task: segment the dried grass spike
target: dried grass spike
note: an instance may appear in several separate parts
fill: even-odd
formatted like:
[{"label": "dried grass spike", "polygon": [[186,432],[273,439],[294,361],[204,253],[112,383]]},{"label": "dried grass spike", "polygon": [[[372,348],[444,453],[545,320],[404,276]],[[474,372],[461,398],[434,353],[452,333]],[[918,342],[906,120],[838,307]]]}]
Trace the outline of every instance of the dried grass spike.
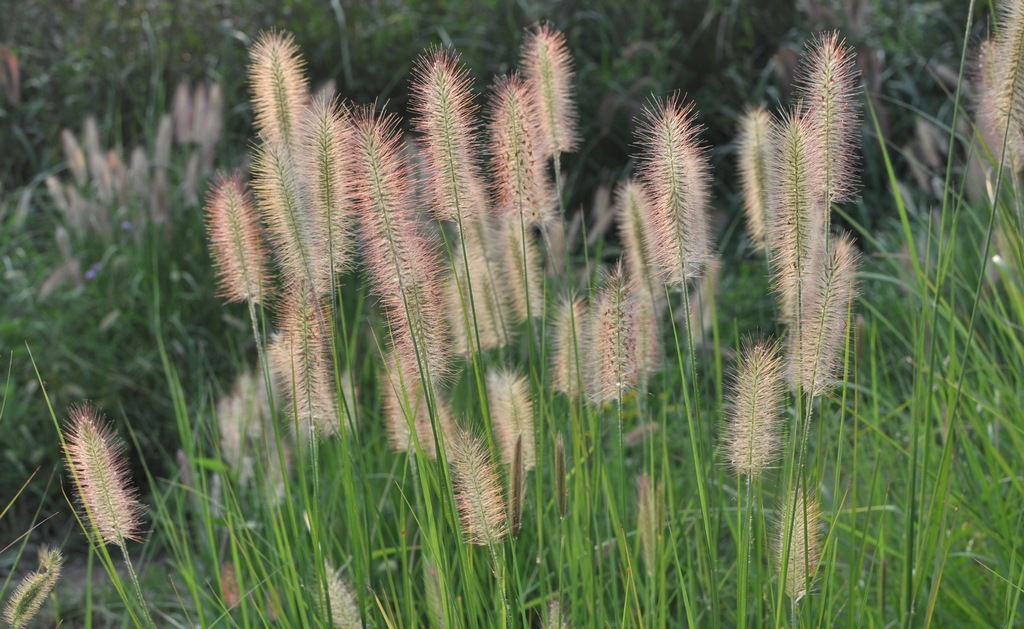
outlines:
[{"label": "dried grass spike", "polygon": [[655,298],[659,297],[656,280],[658,273],[653,262],[651,224],[653,208],[648,194],[640,180],[631,178],[625,181],[618,187],[615,198],[616,216],[620,238],[622,240],[627,271],[630,277],[637,283],[638,287]]},{"label": "dried grass spike", "polygon": [[258,149],[254,161],[254,186],[259,202],[260,210],[267,225],[271,244],[287,290],[309,285],[318,296],[330,294],[330,282],[329,267],[323,264],[324,259],[330,259],[326,253],[326,246],[309,215],[309,199],[294,160],[284,145],[276,142],[267,142]]},{"label": "dried grass spike", "polygon": [[112,543],[124,548],[126,540],[141,540],[144,508],[139,500],[137,489],[131,487],[127,460],[123,453],[124,444],[94,407],[86,403],[69,409],[70,424],[65,439],[65,456],[72,475],[80,503],[91,526],[91,533],[96,534],[102,543]]},{"label": "dried grass spike", "polygon": [[500,212],[511,215],[527,224],[543,226],[557,219],[557,204],[547,171],[547,155],[538,135],[535,96],[517,75],[497,79],[490,102],[490,128],[492,168],[496,207]]},{"label": "dried grass spike", "polygon": [[431,382],[437,385],[449,375],[452,351],[443,304],[444,289],[441,265],[435,248],[422,232],[422,225],[415,214],[416,201],[406,160],[401,153],[401,137],[398,127],[399,119],[393,115],[378,116],[370,109],[361,109],[354,114],[355,144],[354,171],[356,205],[366,266],[376,294],[384,307],[392,337],[392,346],[403,366],[424,366]]},{"label": "dried grass spike", "polygon": [[300,148],[297,165],[308,190],[309,208],[313,214],[311,234],[317,243],[323,243],[322,249],[326,256],[323,260],[317,260],[318,275],[326,277],[349,270],[352,262],[352,223],[350,161],[351,127],[347,111],[332,102],[317,98],[301,113]]},{"label": "dried grass spike", "polygon": [[333,567],[329,561],[325,560],[326,582],[326,587],[321,596],[321,603],[323,614],[330,618],[331,626],[336,629],[353,629],[362,628],[363,626],[356,595],[340,570]]},{"label": "dried grass spike", "polygon": [[[791,494],[782,513],[783,520],[779,523],[774,546],[776,563],[781,568],[784,559],[788,559],[786,566],[785,591],[792,599],[799,600],[808,592],[821,558],[821,533],[820,528],[821,510],[817,500],[807,500],[803,492],[799,491],[795,498]],[[788,558],[784,555],[788,540]]]},{"label": "dried grass spike", "polygon": [[771,117],[762,106],[746,110],[740,120],[737,142],[738,168],[742,184],[746,224],[751,241],[757,250],[766,250],[769,244],[768,231],[771,220],[767,214],[770,210],[769,193],[769,174],[772,155],[770,140]]},{"label": "dried grass spike", "polygon": [[597,403],[613,400],[621,400],[622,395],[635,387],[638,379],[640,363],[637,315],[632,287],[626,279],[620,262],[607,279],[604,287],[599,294],[591,323],[590,378],[589,392],[591,400]]},{"label": "dried grass spike", "polygon": [[341,428],[336,401],[336,392],[329,354],[329,333],[332,317],[328,301],[313,294],[310,290],[298,287],[285,296],[278,323],[279,331],[268,347],[271,371],[280,388],[286,393],[290,415],[298,421],[298,429],[304,433],[310,430],[316,438],[327,437],[338,433]]},{"label": "dried grass spike", "polygon": [[802,293],[807,277],[821,267],[824,254],[827,209],[824,203],[824,156],[807,118],[791,114],[774,126],[772,134],[772,144],[775,152],[772,159],[772,205],[771,245],[774,288],[780,297],[782,320],[789,325],[796,325],[803,298]]},{"label": "dried grass spike", "polygon": [[657,568],[658,560],[658,552],[665,523],[665,510],[663,502],[663,491],[660,483],[653,487],[648,474],[644,472],[637,478],[637,499],[638,507],[637,524],[645,567],[649,576],[653,576]]},{"label": "dried grass spike", "polygon": [[503,462],[512,465],[516,444],[521,438],[522,458],[525,469],[529,470],[535,468],[535,451],[533,413],[533,404],[528,380],[523,376],[506,368],[488,372],[487,379],[488,400],[492,423],[497,441],[500,446]]},{"label": "dried grass spike", "polygon": [[811,44],[803,70],[798,81],[798,92],[823,153],[825,204],[849,201],[857,189],[855,154],[860,135],[859,92],[855,54],[839,37],[835,31],[819,35]]},{"label": "dried grass spike", "polygon": [[39,549],[39,566],[38,570],[24,577],[9,600],[4,609],[3,618],[14,629],[19,629],[28,625],[38,612],[53,589],[60,576],[63,563],[63,556],[59,550],[44,546]]},{"label": "dried grass spike", "polygon": [[239,177],[221,177],[212,187],[205,207],[207,231],[210,243],[210,252],[219,281],[218,294],[229,302],[242,302],[261,303],[270,289],[265,251],[262,243],[258,217],[247,190]]},{"label": "dried grass spike", "polygon": [[781,412],[785,394],[785,368],[776,345],[760,341],[749,341],[744,344],[730,394],[725,406],[726,420],[724,431],[725,457],[727,465],[736,473],[752,479],[757,478],[774,465],[781,452],[784,425]]},{"label": "dried grass spike", "polygon": [[535,112],[539,115],[538,126],[542,132],[542,143],[547,154],[553,157],[562,152],[572,152],[579,143],[576,106],[572,85],[574,78],[572,60],[563,34],[547,24],[542,24],[530,30],[524,43],[521,64],[526,83],[534,94],[539,106]]},{"label": "dried grass spike", "polygon": [[289,152],[297,147],[300,111],[308,95],[308,85],[304,73],[305,63],[291,33],[272,32],[262,32],[250,52],[249,78],[257,131],[264,140],[271,143],[280,143]]},{"label": "dried grass spike", "polygon": [[825,393],[834,385],[840,374],[849,313],[856,294],[856,275],[858,255],[849,235],[844,234],[831,241],[829,255],[824,266],[812,279],[804,306],[803,323],[799,332],[792,335],[790,355],[791,383],[795,389],[799,384],[803,391],[811,395],[820,395]]},{"label": "dried grass spike", "polygon": [[571,295],[563,298],[556,311],[551,336],[553,340],[552,387],[557,391],[574,398],[582,392],[581,381],[585,381],[587,371],[586,362],[587,330],[589,326],[585,301],[579,296]]},{"label": "dried grass spike", "polygon": [[439,220],[461,221],[486,212],[487,198],[478,157],[478,143],[473,135],[475,107],[473,103],[473,84],[466,67],[458,65],[458,56],[450,49],[431,50],[417,61],[412,88],[412,108],[415,114],[414,125],[423,136],[422,143],[433,209]]},{"label": "dried grass spike", "polygon": [[710,171],[707,152],[698,139],[700,128],[696,122],[696,113],[692,104],[685,104],[677,94],[663,100],[656,100],[642,110],[638,128],[640,175],[650,195],[653,211],[650,224],[655,262],[665,282],[683,289],[688,280],[700,278],[711,253],[711,228],[708,210]]},{"label": "dried grass spike", "polygon": [[451,462],[456,500],[465,541],[471,544],[494,546],[507,534],[506,512],[499,477],[484,445],[465,428],[457,427],[452,440]]}]

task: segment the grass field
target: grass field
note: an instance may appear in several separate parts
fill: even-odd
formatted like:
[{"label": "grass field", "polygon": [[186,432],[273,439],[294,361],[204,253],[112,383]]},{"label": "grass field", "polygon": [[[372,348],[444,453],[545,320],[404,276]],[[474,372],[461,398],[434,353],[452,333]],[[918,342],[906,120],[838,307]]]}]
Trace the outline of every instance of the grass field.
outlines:
[{"label": "grass field", "polygon": [[[58,340],[19,347],[34,378],[6,377],[0,428],[15,443],[50,445],[3,451],[20,480],[0,497],[5,620],[16,626],[38,601],[40,626],[629,627],[668,626],[1015,626],[1021,623],[1024,562],[1024,215],[1018,165],[1024,164],[1024,3],[1008,1],[980,41],[972,5],[942,112],[914,111],[915,141],[900,145],[884,141],[899,96],[872,92],[862,55],[827,34],[806,37],[790,107],[762,101],[730,112],[732,129],[699,127],[726,114],[694,97],[653,93],[628,129],[631,168],[595,191],[578,189],[591,170],[589,104],[578,102],[572,50],[555,30],[528,30],[515,77],[492,82],[438,49],[413,60],[406,121],[390,118],[393,104],[339,106],[311,94],[298,46],[284,34],[265,34],[249,48],[255,126],[244,171],[211,175],[221,119],[212,81],[173,100],[139,148],[147,162],[138,186],[127,146],[112,158],[84,129],[66,171],[40,174],[55,212],[20,210],[18,194],[0,212],[10,237],[0,246],[11,291],[4,336]],[[151,409],[174,419],[157,428],[133,419]],[[47,416],[24,419],[35,396],[51,405]],[[78,369],[94,372],[99,391],[82,390]],[[34,309],[69,311],[54,327]],[[42,545],[65,550],[61,559],[35,553]],[[52,463],[59,446],[68,454],[66,467]],[[707,142],[731,133],[725,150]]]}]

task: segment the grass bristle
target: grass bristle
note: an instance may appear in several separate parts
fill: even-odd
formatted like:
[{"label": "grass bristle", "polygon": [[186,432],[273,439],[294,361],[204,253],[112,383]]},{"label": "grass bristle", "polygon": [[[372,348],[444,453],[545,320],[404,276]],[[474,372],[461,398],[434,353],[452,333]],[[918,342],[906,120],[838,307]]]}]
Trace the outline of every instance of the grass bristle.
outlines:
[{"label": "grass bristle", "polygon": [[563,34],[548,24],[541,24],[530,30],[523,45],[521,68],[527,84],[535,96],[537,103],[538,126],[542,133],[541,144],[548,155],[554,156],[560,153],[574,151],[579,142],[577,127],[577,117],[573,86],[574,74],[571,57]]},{"label": "grass bristle", "polygon": [[528,379],[510,369],[498,369],[487,374],[487,387],[492,425],[500,448],[503,462],[511,465],[517,442],[521,440],[522,460],[525,470],[533,469],[536,461],[535,456],[533,406]]},{"label": "grass bristle", "polygon": [[65,435],[67,464],[71,471],[77,494],[93,533],[98,536],[98,541],[124,547],[126,540],[141,541],[144,508],[140,501],[137,489],[131,486],[127,459],[123,453],[124,445],[102,415],[89,402],[79,406],[71,407],[69,411],[70,424]]},{"label": "grass bristle", "polygon": [[249,78],[257,131],[264,141],[275,144],[280,143],[290,152],[297,147],[300,111],[308,95],[308,86],[304,73],[304,61],[292,35],[278,32],[265,32],[260,35],[250,52]]},{"label": "grass bristle", "polygon": [[46,599],[50,594],[60,577],[64,560],[60,551],[43,545],[39,550],[39,568],[34,572],[29,574],[23,578],[5,606],[3,614],[4,620],[14,629],[19,629],[28,625],[39,611]]},{"label": "grass bristle", "polygon": [[456,500],[465,541],[470,544],[494,546],[508,533],[505,504],[497,471],[483,443],[466,428],[456,427],[451,444],[451,463]]},{"label": "grass bristle", "polygon": [[731,391],[725,406],[726,416],[724,443],[726,463],[734,473],[750,478],[758,478],[774,465],[782,452],[784,423],[780,413],[785,399],[785,364],[779,354],[777,345],[761,341],[747,341],[742,349]]},{"label": "grass bristle", "polygon": [[269,293],[270,285],[265,250],[262,243],[258,215],[240,177],[223,177],[211,188],[205,209],[211,256],[219,281],[218,294],[228,302],[242,302],[261,303]]},{"label": "grass bristle", "polygon": [[740,118],[737,142],[737,152],[738,172],[742,183],[745,216],[748,233],[756,249],[765,250],[769,245],[768,230],[771,223],[768,214],[770,208],[769,195],[769,175],[772,156],[772,147],[770,140],[771,117],[763,107],[748,108]]},{"label": "grass bristle", "polygon": [[477,140],[474,136],[476,107],[473,102],[473,83],[466,68],[458,64],[458,54],[448,49],[430,51],[418,60],[414,71],[411,104],[414,115],[414,125],[421,135],[423,152],[434,213],[440,219],[461,221],[486,213],[488,204],[486,189],[482,179],[478,154],[479,149]]},{"label": "grass bristle", "polygon": [[700,277],[711,254],[711,228],[708,210],[710,175],[707,152],[698,139],[700,128],[696,122],[696,113],[692,103],[686,105],[677,94],[665,99],[657,99],[645,107],[641,114],[637,133],[641,151],[638,157],[640,177],[649,193],[653,209],[650,227],[653,256],[665,282],[680,288],[684,287],[687,281]]}]

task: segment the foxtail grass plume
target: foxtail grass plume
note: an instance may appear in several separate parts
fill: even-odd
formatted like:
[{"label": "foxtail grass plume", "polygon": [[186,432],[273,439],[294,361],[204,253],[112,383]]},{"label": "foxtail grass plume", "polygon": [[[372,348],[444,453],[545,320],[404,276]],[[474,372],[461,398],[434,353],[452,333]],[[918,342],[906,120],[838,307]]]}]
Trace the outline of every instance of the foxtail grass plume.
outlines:
[{"label": "foxtail grass plume", "polygon": [[310,201],[308,192],[290,150],[281,141],[267,141],[257,148],[253,163],[254,186],[275,257],[282,274],[283,283],[287,290],[295,290],[300,286],[310,286],[316,295],[328,295],[331,289],[330,265],[323,262],[330,260],[326,242],[309,213]]},{"label": "foxtail grass plume", "polygon": [[499,212],[520,218],[527,226],[543,226],[557,219],[557,204],[548,175],[546,161],[547,154],[535,123],[537,117],[535,96],[517,74],[497,79],[490,101],[490,128],[492,171],[495,204]]},{"label": "foxtail grass plume", "polygon": [[803,299],[801,293],[808,277],[823,265],[827,209],[824,203],[824,154],[808,118],[791,114],[774,126],[772,134],[774,153],[772,160],[772,201],[771,250],[774,287],[779,296],[783,323],[797,325]]},{"label": "foxtail grass plume", "polygon": [[[784,560],[786,565],[785,594],[798,601],[808,593],[821,558],[821,508],[815,499],[807,500],[802,490],[794,497],[791,493],[782,514],[782,521],[778,523],[778,528],[774,545],[774,552],[776,563],[781,572]],[[788,557],[785,553],[788,545]]]},{"label": "foxtail grass plume", "polygon": [[413,120],[414,126],[421,134],[432,207],[438,220],[462,221],[487,211],[487,194],[478,158],[479,148],[473,133],[475,125],[474,116],[476,108],[473,102],[473,83],[466,68],[459,65],[457,54],[450,50],[432,50],[417,61],[412,87],[411,103],[415,116]]},{"label": "foxtail grass plume", "polygon": [[464,236],[461,243],[462,253],[456,251],[453,256],[455,272],[448,277],[446,298],[448,318],[453,332],[454,352],[464,356],[469,356],[471,344],[479,350],[486,350],[507,345],[512,332],[510,323],[506,318],[510,315],[509,290],[505,283],[508,277],[504,270],[504,263],[496,253],[502,253],[496,234],[484,216],[478,216],[464,222]]},{"label": "foxtail grass plume", "polygon": [[307,220],[311,223],[311,234],[326,257],[316,261],[319,276],[330,278],[332,274],[345,272],[351,265],[353,255],[352,196],[352,185],[350,171],[352,131],[348,110],[322,97],[316,97],[300,116],[299,144],[300,148],[296,163],[306,187],[311,215]]},{"label": "foxtail grass plume", "polygon": [[436,565],[428,559],[424,559],[424,574],[426,598],[426,604],[433,629],[447,629],[447,624],[444,611],[440,580]]},{"label": "foxtail grass plume", "polygon": [[652,208],[649,196],[643,185],[639,180],[632,178],[620,184],[616,192],[615,201],[616,220],[620,238],[623,244],[624,256],[628,274],[644,292],[655,298],[660,298],[660,291],[657,291],[657,272],[653,261],[651,225]]},{"label": "foxtail grass plume", "polygon": [[809,395],[820,395],[828,391],[838,379],[842,363],[849,314],[856,291],[856,274],[858,255],[850,237],[845,234],[832,240],[824,267],[813,276],[804,303],[801,329],[791,336],[790,356],[791,382],[794,389],[798,386]]},{"label": "foxtail grass plume", "polygon": [[326,586],[321,595],[321,605],[324,616],[330,618],[331,626],[335,629],[355,629],[363,627],[356,595],[340,570],[334,568],[329,561],[325,560]]},{"label": "foxtail grass plume", "polygon": [[553,345],[553,357],[551,373],[551,383],[554,390],[574,398],[582,393],[581,382],[585,382],[587,371],[585,356],[587,341],[586,331],[589,325],[587,314],[586,303],[580,296],[570,295],[562,299],[555,313],[551,336]]},{"label": "foxtail grass plume", "polygon": [[579,141],[577,129],[577,115],[573,87],[574,74],[571,57],[563,34],[547,24],[541,24],[528,32],[522,51],[521,68],[528,87],[534,94],[538,106],[535,111],[538,116],[537,125],[541,132],[541,144],[548,155],[554,157],[561,153],[574,151]]},{"label": "foxtail grass plume", "polygon": [[626,279],[620,262],[608,277],[598,296],[591,323],[589,359],[592,363],[587,367],[590,374],[589,392],[591,400],[597,403],[613,400],[620,400],[622,395],[636,386],[640,364],[637,316],[632,288]]},{"label": "foxtail grass plume", "polygon": [[39,549],[39,566],[38,570],[24,577],[4,608],[3,619],[14,629],[19,629],[28,625],[38,612],[53,589],[60,576],[63,563],[63,556],[59,550],[44,546]]},{"label": "foxtail grass plume", "polygon": [[495,436],[500,447],[503,463],[512,464],[517,441],[522,440],[522,460],[526,470],[534,469],[536,463],[535,454],[533,407],[529,384],[525,377],[508,369],[499,369],[488,372],[487,379],[488,404]]},{"label": "foxtail grass plume", "polygon": [[269,397],[263,380],[251,370],[246,370],[237,375],[231,392],[217,401],[216,414],[220,435],[221,454],[224,460],[244,480],[252,474],[252,461],[250,455],[250,442],[257,442],[263,434],[272,419]]},{"label": "foxtail grass plume", "polygon": [[710,173],[707,152],[698,139],[699,128],[692,103],[685,105],[677,94],[665,100],[656,100],[642,110],[638,128],[640,175],[650,196],[652,211],[649,223],[655,263],[666,283],[683,289],[688,281],[702,276],[711,251],[711,228],[708,208]]},{"label": "foxtail grass plume", "polygon": [[465,541],[470,544],[494,546],[508,533],[505,506],[498,474],[485,446],[467,429],[458,426],[454,432],[451,447],[451,463],[456,501]]},{"label": "foxtail grass plume", "polygon": [[540,317],[544,307],[543,267],[541,253],[535,237],[528,225],[524,228],[519,218],[513,215],[506,215],[502,219],[502,229],[501,233],[504,267],[509,298],[506,303],[511,307],[505,319],[509,322],[517,323],[527,319]]},{"label": "foxtail grass plume", "polygon": [[551,601],[548,610],[548,619],[544,629],[570,629],[570,625],[562,607],[561,603],[557,598]]},{"label": "foxtail grass plume", "polygon": [[398,129],[399,119],[393,115],[377,116],[368,108],[355,113],[355,171],[357,208],[365,262],[375,292],[383,305],[391,333],[392,346],[411,380],[423,372],[434,385],[449,375],[451,364],[451,348],[443,305],[442,269],[436,249],[422,232],[423,228],[415,213],[416,201],[412,193],[407,163],[401,152],[401,136]]},{"label": "foxtail grass plume", "polygon": [[[385,358],[388,367],[382,375],[380,387],[384,422],[390,445],[396,452],[413,453],[416,449],[413,434],[423,452],[431,459],[437,459],[437,453],[429,402],[423,390],[421,380],[413,375],[415,371],[407,371],[398,363],[395,354],[391,353]],[[436,417],[439,424],[438,438],[446,445],[451,441],[454,430],[454,422],[450,409],[444,399],[436,391],[433,396]]]},{"label": "foxtail grass plume", "polygon": [[341,428],[336,401],[334,375],[329,356],[329,329],[332,319],[329,303],[325,297],[318,297],[307,289],[298,288],[290,291],[285,297],[278,321],[279,331],[268,347],[268,355],[271,371],[280,389],[286,393],[290,415],[298,421],[298,428],[303,431],[311,430],[318,439],[337,434]]},{"label": "foxtail grass plume", "polygon": [[982,93],[980,97],[980,116],[994,142],[988,146],[996,163],[1000,159],[1005,136],[1007,162],[1015,172],[1024,168],[1024,132],[1021,127],[1024,120],[1024,20],[1024,4],[1016,0],[1002,0],[997,11],[999,27],[995,38],[982,43],[979,65]]},{"label": "foxtail grass plume", "polygon": [[665,508],[663,502],[663,492],[661,483],[653,486],[647,473],[643,472],[637,479],[637,501],[638,507],[637,524],[641,545],[641,549],[645,567],[649,576],[653,576],[657,569],[658,550],[661,542],[662,534],[665,524]]},{"label": "foxtail grass plume", "polygon": [[296,149],[299,135],[300,113],[308,95],[308,85],[304,73],[305,63],[292,35],[279,32],[265,32],[260,35],[250,52],[249,78],[257,131],[265,142],[281,145],[289,153]]},{"label": "foxtail grass plume", "polygon": [[837,32],[821,34],[812,42],[798,81],[798,92],[805,110],[804,114],[809,120],[823,154],[824,201],[827,205],[851,200],[858,186],[855,153],[860,137],[859,95],[858,78],[853,51],[840,40]]},{"label": "foxtail grass plume", "polygon": [[265,250],[262,243],[258,216],[252,205],[249,195],[239,177],[219,178],[211,189],[206,205],[206,224],[213,264],[219,280],[218,294],[229,302],[261,303],[270,289]]},{"label": "foxtail grass plume", "polygon": [[84,507],[86,518],[98,542],[116,545],[124,549],[126,540],[141,540],[144,508],[139,500],[137,489],[131,487],[127,460],[123,453],[124,444],[94,407],[87,403],[69,410],[70,423],[65,439],[65,456],[73,477],[80,504]]},{"label": "foxtail grass plume", "polygon": [[772,222],[768,216],[770,205],[768,196],[770,188],[769,177],[772,152],[770,141],[771,117],[763,107],[746,109],[740,120],[737,142],[738,168],[743,190],[745,219],[749,236],[756,249],[765,251],[769,246],[768,234],[769,226]]},{"label": "foxtail grass plume", "polygon": [[726,464],[734,473],[752,479],[757,479],[775,464],[782,450],[784,422],[781,414],[785,393],[785,367],[776,344],[759,341],[747,341],[744,345],[725,407],[724,447]]}]

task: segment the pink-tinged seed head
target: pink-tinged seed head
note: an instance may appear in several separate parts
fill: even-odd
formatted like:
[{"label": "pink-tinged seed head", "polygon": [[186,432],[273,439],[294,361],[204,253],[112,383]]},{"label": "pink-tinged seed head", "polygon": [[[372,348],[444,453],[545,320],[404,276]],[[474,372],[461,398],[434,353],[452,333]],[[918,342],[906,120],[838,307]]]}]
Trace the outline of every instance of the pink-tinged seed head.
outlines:
[{"label": "pink-tinged seed head", "polygon": [[258,132],[264,141],[282,144],[289,152],[296,149],[299,130],[299,117],[301,109],[308,96],[308,85],[304,73],[305,63],[292,34],[270,31],[260,35],[250,52],[249,80],[255,114],[255,124]]},{"label": "pink-tinged seed head", "polygon": [[137,489],[131,486],[127,461],[123,452],[124,445],[105,420],[92,405],[86,403],[69,409],[69,424],[65,438],[65,456],[73,477],[80,503],[91,526],[90,532],[98,536],[99,541],[123,546],[126,540],[141,540],[144,508],[139,500]]},{"label": "pink-tinged seed head", "polygon": [[265,249],[262,242],[258,216],[247,191],[239,176],[218,178],[211,189],[205,207],[206,223],[211,255],[219,281],[218,294],[229,302],[248,301],[252,303],[262,303],[270,291],[270,286]]},{"label": "pink-tinged seed head", "polygon": [[579,143],[575,97],[573,87],[574,75],[572,59],[563,34],[548,24],[540,24],[529,31],[523,46],[521,66],[528,87],[534,94],[538,105],[534,111],[538,118],[536,124],[541,132],[541,144],[548,156],[555,156],[559,153],[573,151]]}]

